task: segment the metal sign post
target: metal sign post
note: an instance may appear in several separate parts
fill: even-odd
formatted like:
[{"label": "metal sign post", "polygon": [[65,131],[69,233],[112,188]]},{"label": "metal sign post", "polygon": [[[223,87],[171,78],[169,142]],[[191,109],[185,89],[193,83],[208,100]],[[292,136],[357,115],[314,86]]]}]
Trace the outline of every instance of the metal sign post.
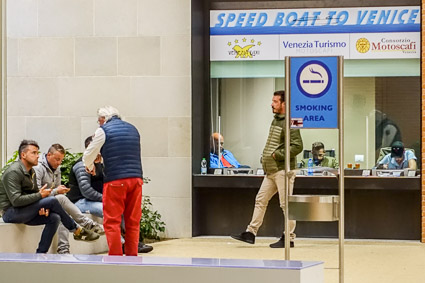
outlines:
[{"label": "metal sign post", "polygon": [[344,153],[344,127],[343,94],[343,59],[340,55],[338,58],[339,73],[338,71],[338,81],[339,103],[339,115],[338,119],[339,129],[339,162],[340,166],[339,179],[339,221],[338,225],[339,235],[339,282],[342,283],[344,282],[344,250],[345,232],[344,228],[345,222],[344,209],[345,205],[344,196]]},{"label": "metal sign post", "polygon": [[289,227],[289,178],[288,174],[290,171],[290,158],[287,157],[290,156],[290,121],[289,117],[290,95],[290,86],[289,79],[290,61],[287,56],[285,59],[285,69],[286,67],[285,74],[286,74],[285,87],[285,131],[285,209],[284,218],[285,226],[284,224],[285,244],[285,260],[290,260],[290,235],[288,235]]},{"label": "metal sign post", "polygon": [[[341,165],[339,176],[339,214],[337,218],[339,222],[339,282],[344,283],[344,173],[343,168],[344,160],[343,156],[344,150],[343,143],[343,89],[342,85],[343,75],[343,56],[334,57],[285,57],[286,89],[285,104],[286,116],[285,156],[290,157],[290,129],[339,129],[339,149],[338,158]],[[290,158],[285,158],[286,187],[285,202],[285,259],[290,260],[290,243],[289,228],[289,186]],[[333,221],[336,219],[333,218],[325,221]],[[291,219],[297,220],[296,217]]]}]

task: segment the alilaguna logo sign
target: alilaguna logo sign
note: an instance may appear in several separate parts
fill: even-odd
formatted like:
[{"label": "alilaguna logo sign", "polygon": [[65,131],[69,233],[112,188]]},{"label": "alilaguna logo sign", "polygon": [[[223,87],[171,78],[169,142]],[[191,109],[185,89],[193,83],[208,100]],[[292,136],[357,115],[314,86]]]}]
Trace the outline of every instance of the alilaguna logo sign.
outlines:
[{"label": "alilaguna logo sign", "polygon": [[246,59],[247,58],[252,58],[261,54],[261,52],[259,48],[258,47],[262,45],[262,41],[257,41],[253,38],[250,38],[244,37],[242,38],[236,38],[232,41],[227,41],[227,46],[231,48],[232,49],[228,51],[229,56],[234,56],[234,58]]}]

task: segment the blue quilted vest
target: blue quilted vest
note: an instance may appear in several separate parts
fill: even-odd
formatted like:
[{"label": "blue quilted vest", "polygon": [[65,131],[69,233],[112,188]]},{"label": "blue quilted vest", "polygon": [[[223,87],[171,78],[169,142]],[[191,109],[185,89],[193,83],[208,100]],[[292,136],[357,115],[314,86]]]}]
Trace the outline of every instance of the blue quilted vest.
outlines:
[{"label": "blue quilted vest", "polygon": [[117,117],[113,117],[106,123],[102,127],[106,135],[104,144],[101,150],[101,152],[104,162],[104,183],[115,180],[127,178],[143,178],[143,174],[141,160],[140,136],[136,128],[132,125],[122,120]]}]

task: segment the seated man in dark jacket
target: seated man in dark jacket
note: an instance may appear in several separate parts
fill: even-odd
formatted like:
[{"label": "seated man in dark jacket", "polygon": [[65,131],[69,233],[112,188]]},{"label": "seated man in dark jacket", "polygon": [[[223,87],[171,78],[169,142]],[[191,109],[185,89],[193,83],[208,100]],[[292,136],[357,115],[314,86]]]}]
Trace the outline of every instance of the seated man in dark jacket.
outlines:
[{"label": "seated man in dark jacket", "polygon": [[[100,153],[94,163],[95,169],[95,175],[89,174],[86,170],[81,157],[73,166],[69,176],[69,182],[70,190],[67,194],[68,198],[84,213],[89,213],[99,217],[103,218],[103,205],[102,201],[103,193],[103,166]],[[139,242],[138,249],[138,253],[147,253],[153,250],[153,247]],[[88,147],[93,138],[91,136],[85,139],[85,148]]]},{"label": "seated man in dark jacket", "polygon": [[[89,213],[99,217],[103,217],[102,193],[103,191],[103,166],[101,162],[101,156],[99,155],[95,162],[96,172],[94,176],[86,172],[84,165],[81,158],[73,165],[69,177],[69,182],[70,190],[67,194],[67,197],[84,213]],[[85,140],[85,148],[89,145],[92,140],[91,136]]]},{"label": "seated man in dark jacket", "polygon": [[23,140],[19,147],[19,160],[11,164],[4,172],[0,184],[0,212],[5,223],[22,223],[28,225],[45,225],[36,253],[47,253],[60,222],[70,231],[74,232],[74,239],[79,240],[92,241],[98,239],[99,235],[95,234],[88,230],[77,225],[74,221],[64,210],[57,199],[49,194],[53,191],[45,185],[39,190],[37,183],[36,174],[33,168],[38,164],[39,152],[39,146],[35,141],[27,140]]}]

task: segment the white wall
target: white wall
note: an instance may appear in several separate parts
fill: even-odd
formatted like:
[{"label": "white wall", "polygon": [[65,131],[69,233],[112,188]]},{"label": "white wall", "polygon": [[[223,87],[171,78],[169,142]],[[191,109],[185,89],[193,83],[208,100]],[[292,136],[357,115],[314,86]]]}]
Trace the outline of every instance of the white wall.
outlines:
[{"label": "white wall", "polygon": [[101,106],[110,104],[119,109],[125,120],[135,124],[141,133],[144,174],[153,180],[143,188],[143,193],[150,196],[155,209],[159,211],[166,223],[166,237],[191,237],[191,113],[190,0],[163,0],[159,1],[139,0],[7,0],[7,152],[9,157],[16,149],[23,138],[38,140],[43,153],[51,143],[60,143],[73,152],[82,152],[83,140],[96,130],[96,110]]}]

